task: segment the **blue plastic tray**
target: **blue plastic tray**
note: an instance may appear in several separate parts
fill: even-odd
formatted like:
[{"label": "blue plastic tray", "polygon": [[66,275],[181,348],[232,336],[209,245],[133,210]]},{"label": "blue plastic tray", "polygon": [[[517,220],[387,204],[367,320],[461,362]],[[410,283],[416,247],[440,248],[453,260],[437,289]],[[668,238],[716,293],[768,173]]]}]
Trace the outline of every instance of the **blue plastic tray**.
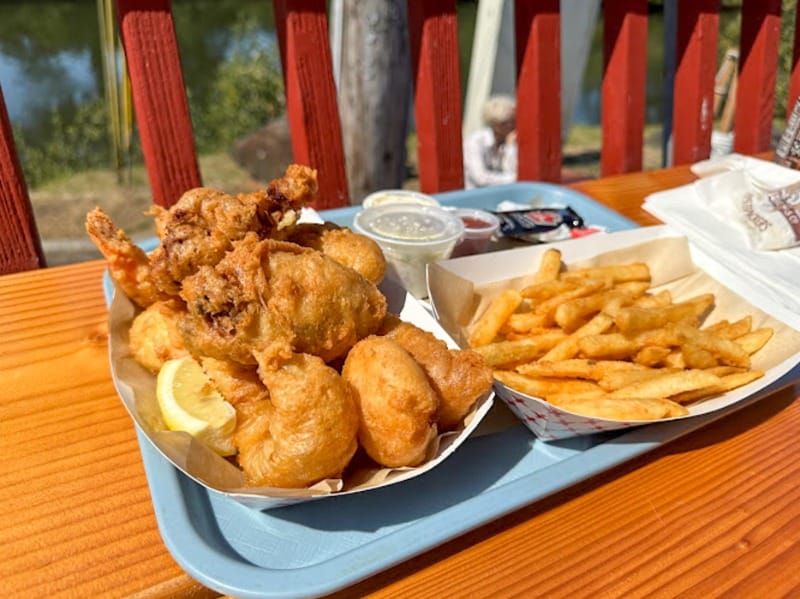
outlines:
[{"label": "blue plastic tray", "polygon": [[[522,424],[511,424],[501,431],[471,438],[434,471],[391,487],[348,496],[331,498],[263,512],[255,511],[198,484],[182,474],[139,431],[139,442],[158,525],[165,544],[178,563],[196,580],[220,592],[242,598],[277,598],[316,597],[344,588],[481,525],[635,457],[724,416],[797,379],[800,371],[797,367],[777,383],[753,397],[721,411],[692,419],[649,425],[622,433],[590,436],[545,443],[535,438]],[[525,203],[537,197],[546,204],[570,204],[589,224],[603,225],[614,231],[636,227],[634,223],[581,194],[561,186],[543,183],[519,183],[471,191],[450,192],[436,196],[444,204],[493,209],[501,199]],[[359,208],[353,207],[322,213],[325,219],[347,225]],[[501,402],[496,402],[495,410],[505,410]]]}]

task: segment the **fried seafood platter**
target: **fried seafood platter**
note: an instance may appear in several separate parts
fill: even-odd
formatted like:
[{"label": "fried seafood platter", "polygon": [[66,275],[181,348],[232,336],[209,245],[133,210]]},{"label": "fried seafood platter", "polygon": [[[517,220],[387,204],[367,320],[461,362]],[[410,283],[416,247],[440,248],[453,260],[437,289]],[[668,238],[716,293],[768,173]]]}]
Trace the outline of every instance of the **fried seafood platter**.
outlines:
[{"label": "fried seafood platter", "polygon": [[145,435],[178,467],[200,483],[261,509],[334,493],[354,492],[403,480],[433,468],[466,438],[491,406],[492,370],[480,355],[472,350],[460,350],[428,312],[405,291],[383,279],[386,264],[380,248],[372,240],[330,223],[300,222],[301,211],[317,194],[316,170],[291,164],[283,176],[256,193],[232,195],[208,188],[190,189],[170,209],[152,208],[159,245],[149,254],[142,250],[98,208],[87,214],[86,231],[105,257],[115,290],[109,320],[112,373],[122,400]]}]

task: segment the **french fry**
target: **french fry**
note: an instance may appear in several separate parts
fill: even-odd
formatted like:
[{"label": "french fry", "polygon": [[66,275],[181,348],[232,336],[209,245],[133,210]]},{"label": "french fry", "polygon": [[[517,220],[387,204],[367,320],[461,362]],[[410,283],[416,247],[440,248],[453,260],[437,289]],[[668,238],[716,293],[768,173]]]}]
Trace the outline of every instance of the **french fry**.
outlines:
[{"label": "french fry", "polygon": [[749,355],[742,346],[734,341],[722,338],[712,333],[696,329],[683,323],[676,325],[677,332],[686,340],[716,355],[719,361],[723,363],[735,366],[750,367],[750,360]]},{"label": "french fry", "polygon": [[718,361],[713,353],[692,343],[687,343],[681,346],[681,351],[683,358],[683,362],[687,368],[694,369],[708,369],[717,365]]},{"label": "french fry", "polygon": [[588,335],[584,336],[578,339],[578,343],[580,350],[587,358],[596,359],[616,360],[628,358],[634,354],[638,349],[634,341],[624,335],[617,333],[606,333],[608,334]]},{"label": "french fry", "polygon": [[735,339],[751,331],[752,325],[752,316],[748,315],[732,323],[727,320],[724,320],[704,328],[705,331],[710,332],[727,339]]},{"label": "french fry", "polygon": [[603,313],[599,313],[588,322],[568,337],[558,343],[540,358],[543,360],[547,360],[551,361],[562,360],[574,357],[580,350],[579,343],[579,339],[588,335],[594,335],[604,333],[613,325],[613,321],[611,317]]},{"label": "french fry", "polygon": [[627,361],[614,361],[579,359],[568,359],[554,362],[540,360],[518,366],[515,370],[523,375],[535,377],[575,378],[598,381],[611,372],[621,371],[642,370],[647,368]]},{"label": "french fry", "polygon": [[537,359],[567,336],[562,331],[558,330],[553,332],[515,340],[500,341],[472,348],[481,355],[491,367],[503,367]]},{"label": "french fry", "polygon": [[556,394],[565,394],[586,396],[600,395],[604,392],[595,382],[574,379],[540,378],[527,377],[516,372],[505,370],[497,370],[493,373],[497,379],[510,387],[528,395],[536,397],[545,397]]},{"label": "french fry", "polygon": [[767,343],[774,333],[773,329],[768,327],[762,327],[735,338],[734,342],[743,348],[743,349],[748,355],[752,355],[758,351]]},{"label": "french fry", "polygon": [[684,404],[691,403],[712,397],[732,390],[747,384],[763,376],[765,372],[758,370],[748,370],[746,371],[728,374],[720,377],[720,382],[714,385],[692,391],[688,391],[674,395],[671,399],[679,403]]},{"label": "french fry", "polygon": [[521,303],[523,299],[518,291],[510,289],[506,289],[490,303],[488,307],[478,320],[469,337],[469,343],[471,347],[475,347],[485,345],[492,342],[507,319],[518,307]]},{"label": "french fry", "polygon": [[614,283],[618,283],[628,281],[645,281],[649,282],[651,278],[649,267],[644,263],[633,263],[629,264],[605,266],[599,266],[573,270],[562,273],[561,277],[563,280],[584,279],[596,279],[611,278]]},{"label": "french fry", "polygon": [[574,289],[579,286],[579,281],[549,280],[531,284],[525,287],[521,290],[521,294],[526,298],[539,301],[550,298],[570,290]]},{"label": "french fry", "polygon": [[549,396],[548,401],[554,405],[573,413],[590,417],[601,418],[612,420],[637,421],[647,421],[682,416],[688,414],[688,410],[682,405],[664,398],[641,398],[619,399],[608,396],[603,396],[584,398],[576,398],[567,395]]},{"label": "french fry", "polygon": [[672,351],[667,347],[652,345],[642,347],[632,358],[633,362],[642,365],[652,367],[657,366],[663,362]]},{"label": "french fry", "polygon": [[677,372],[681,369],[659,368],[645,368],[633,370],[619,370],[607,373],[603,378],[598,381],[598,385],[604,390],[610,392],[631,385],[652,379],[667,373]]},{"label": "french fry", "polygon": [[534,329],[544,327],[548,319],[542,315],[530,311],[526,312],[519,312],[511,314],[506,321],[505,325],[507,326],[508,330],[519,333],[525,333],[530,332]]},{"label": "french fry", "polygon": [[683,370],[676,372],[668,373],[643,381],[619,388],[611,393],[611,397],[624,398],[643,398],[647,397],[660,398],[667,398],[681,393],[715,385],[720,382],[720,377],[703,370]]},{"label": "french fry", "polygon": [[607,281],[591,279],[582,282],[576,287],[554,296],[535,305],[533,309],[537,314],[541,314],[552,318],[555,312],[560,305],[568,301],[594,293],[607,285]]},{"label": "french fry", "polygon": [[652,329],[662,327],[671,322],[677,322],[687,318],[698,317],[707,310],[714,300],[713,294],[705,294],[684,302],[659,307],[645,308],[634,306],[620,310],[615,319],[615,323],[622,332],[631,332]]},{"label": "french fry", "polygon": [[640,296],[635,302],[636,307],[649,308],[665,306],[672,303],[672,296],[669,290],[663,290],[657,294]]},{"label": "french fry", "polygon": [[561,268],[561,252],[553,248],[548,248],[542,255],[537,270],[534,275],[533,279],[533,283],[541,283],[547,281],[553,281],[557,279]]}]

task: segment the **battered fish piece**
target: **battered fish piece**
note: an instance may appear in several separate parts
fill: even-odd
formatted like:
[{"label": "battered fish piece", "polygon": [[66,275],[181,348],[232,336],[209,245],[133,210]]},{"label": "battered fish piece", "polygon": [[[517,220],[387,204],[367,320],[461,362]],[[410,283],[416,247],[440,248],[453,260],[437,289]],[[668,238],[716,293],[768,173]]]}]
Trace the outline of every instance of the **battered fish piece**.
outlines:
[{"label": "battered fish piece", "polygon": [[342,375],[355,389],[360,415],[358,438],[368,455],[379,464],[391,468],[416,466],[425,461],[429,447],[437,435],[437,411],[439,407],[439,398],[431,386],[425,373],[411,355],[397,342],[386,337],[371,336],[356,344],[349,353],[344,364]]},{"label": "battered fish piece", "polygon": [[134,318],[129,331],[129,345],[133,358],[140,364],[152,372],[157,373],[166,361],[188,355],[178,323],[186,313],[185,305],[179,299],[157,301],[151,304]]},{"label": "battered fish piece", "polygon": [[258,374],[268,392],[268,400],[263,393],[250,398],[243,396],[234,404],[237,411],[237,428],[234,434],[234,443],[238,450],[237,459],[245,474],[248,485],[290,488],[306,487],[326,478],[339,478],[357,449],[358,411],[352,389],[335,370],[326,365],[320,358],[304,354],[296,354],[276,368],[273,359],[259,365]]},{"label": "battered fish piece", "polygon": [[181,330],[192,353],[249,364],[255,364],[254,354],[273,355],[278,359],[286,358],[294,352],[313,354],[328,362],[343,355],[360,339],[375,332],[380,326],[386,313],[386,299],[375,286],[353,270],[316,251],[286,242],[258,239],[256,235],[250,234],[235,244],[217,265],[201,267],[196,274],[184,280],[181,295],[188,305],[188,316],[181,321]]},{"label": "battered fish piece", "polygon": [[320,251],[338,262],[355,270],[368,280],[376,284],[380,283],[386,273],[386,261],[380,246],[370,238],[329,222],[324,224],[308,223],[302,223],[290,228],[285,240]]},{"label": "battered fish piece", "polygon": [[445,342],[437,338],[433,334],[407,322],[394,315],[388,315],[384,323],[381,333],[395,340],[406,349],[423,368],[440,399],[438,427],[441,433],[457,427],[476,401],[491,389],[493,382],[493,372],[480,354],[474,351],[450,349]]}]

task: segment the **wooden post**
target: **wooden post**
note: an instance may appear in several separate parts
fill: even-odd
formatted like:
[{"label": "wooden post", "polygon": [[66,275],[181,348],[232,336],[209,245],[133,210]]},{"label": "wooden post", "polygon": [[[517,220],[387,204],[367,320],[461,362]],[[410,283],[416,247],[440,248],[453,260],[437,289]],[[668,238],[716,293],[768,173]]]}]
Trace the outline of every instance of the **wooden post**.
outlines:
[{"label": "wooden post", "polygon": [[201,181],[173,19],[170,0],[117,0],[117,10],[121,34],[131,81],[133,100],[145,163],[148,173],[154,202],[167,208],[175,203],[185,191],[201,185]]},{"label": "wooden post", "polygon": [[408,0],[410,40],[414,86],[414,102],[418,141],[418,156],[420,187],[427,194],[462,188],[464,184],[463,171],[462,116],[457,26],[457,20],[454,0]]},{"label": "wooden post", "polygon": [[561,119],[561,86],[560,17],[558,0],[536,2],[515,3],[515,23],[517,74],[517,124],[519,161],[518,168],[518,180],[560,181],[562,156]]},{"label": "wooden post", "polygon": [[643,136],[645,112],[646,56],[647,32],[647,0],[616,0],[604,4],[604,23],[603,54],[604,70],[602,84],[602,131],[601,174],[605,176],[641,170],[643,161]]},{"label": "wooden post", "polygon": [[673,146],[672,163],[676,165],[695,162],[708,157],[711,150],[711,136],[714,114],[715,77],[719,21],[719,0],[697,0],[679,3],[676,52],[677,57],[674,87],[673,122]]},{"label": "wooden post", "polygon": [[401,187],[405,176],[406,160],[406,142],[411,95],[411,72],[407,28],[406,0],[343,0],[343,36],[338,94],[349,192],[352,203],[359,203],[366,195],[378,189]]},{"label": "wooden post", "polygon": [[0,240],[0,274],[31,270],[45,266],[45,261],[27,189],[14,143],[12,130],[2,91],[0,87]]},{"label": "wooden post", "polygon": [[288,117],[294,160],[318,170],[319,192],[313,207],[320,209],[339,207],[349,204],[341,130],[332,65],[325,0],[275,0],[273,5],[280,48]]},{"label": "wooden post", "polygon": [[744,0],[742,7],[742,25],[740,45],[740,57],[734,121],[734,152],[747,154],[768,151],[771,145],[772,124],[780,32],[781,0]]}]

